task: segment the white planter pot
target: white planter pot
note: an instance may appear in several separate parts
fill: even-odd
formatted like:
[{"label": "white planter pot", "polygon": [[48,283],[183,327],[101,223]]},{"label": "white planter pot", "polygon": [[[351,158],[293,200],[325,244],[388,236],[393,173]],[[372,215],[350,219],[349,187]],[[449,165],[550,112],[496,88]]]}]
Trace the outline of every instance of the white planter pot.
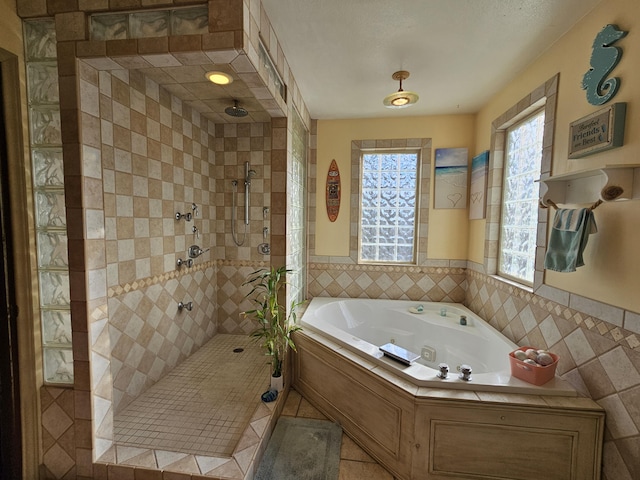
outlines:
[{"label": "white planter pot", "polygon": [[276,391],[281,392],[284,388],[284,379],[283,375],[281,375],[277,377],[271,375],[271,389],[275,389]]}]

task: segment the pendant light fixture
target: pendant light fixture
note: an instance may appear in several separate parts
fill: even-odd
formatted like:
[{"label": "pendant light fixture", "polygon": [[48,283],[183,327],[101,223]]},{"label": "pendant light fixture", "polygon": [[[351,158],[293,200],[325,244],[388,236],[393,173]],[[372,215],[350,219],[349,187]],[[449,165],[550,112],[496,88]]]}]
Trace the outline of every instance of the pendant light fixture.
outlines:
[{"label": "pendant light fixture", "polygon": [[416,93],[403,90],[402,85],[402,81],[408,78],[410,74],[408,71],[398,71],[392,74],[392,79],[399,81],[399,90],[385,97],[382,104],[389,108],[402,108],[410,106],[418,101],[419,97]]}]

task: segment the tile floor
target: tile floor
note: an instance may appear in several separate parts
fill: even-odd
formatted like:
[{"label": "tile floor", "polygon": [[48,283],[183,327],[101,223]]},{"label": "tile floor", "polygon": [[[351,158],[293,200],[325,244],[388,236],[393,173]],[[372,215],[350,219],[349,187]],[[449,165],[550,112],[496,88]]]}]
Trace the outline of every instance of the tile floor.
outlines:
[{"label": "tile floor", "polygon": [[[265,380],[268,376],[268,367],[262,350],[246,335],[218,334],[188,359],[151,387],[114,418],[115,443],[119,446],[137,447],[220,457],[230,457],[239,441],[260,401],[260,394],[266,390]],[[242,348],[241,352],[233,351]]]},{"label": "tile floor", "polygon": [[[261,404],[260,395],[266,388],[264,379],[268,377],[268,368],[262,350],[246,335],[218,334],[196,353],[124,409],[114,420],[118,461],[122,466],[110,465],[108,478],[125,478],[134,471],[129,471],[127,465],[132,465],[137,468],[166,469],[185,473],[184,479],[197,474],[224,478],[243,478],[237,464],[244,451],[253,451],[260,431],[265,427],[262,409],[273,404]],[[393,476],[382,467],[344,433],[342,439],[339,480],[395,480]],[[282,415],[326,419],[324,415],[292,388],[283,407]],[[243,352],[233,353],[235,348],[242,348]],[[247,435],[246,428],[251,423],[252,427]],[[128,460],[131,455],[139,455]]]},{"label": "tile floor", "polygon": [[[343,432],[341,450],[341,456],[339,468],[339,480],[395,480],[395,477],[387,471],[381,466],[352,440]],[[296,391],[291,389],[282,412],[281,416],[290,416],[323,419],[328,419],[321,412],[314,407]]]}]

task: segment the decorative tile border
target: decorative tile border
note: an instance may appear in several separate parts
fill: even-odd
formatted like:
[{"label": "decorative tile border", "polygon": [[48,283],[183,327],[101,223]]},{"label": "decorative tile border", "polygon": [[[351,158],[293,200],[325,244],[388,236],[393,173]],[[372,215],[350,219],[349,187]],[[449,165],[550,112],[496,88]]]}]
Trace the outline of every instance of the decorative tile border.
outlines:
[{"label": "decorative tile border", "polygon": [[362,298],[377,298],[406,299],[424,301],[463,303],[465,297],[466,285],[466,274],[464,268],[411,266],[362,265],[310,263],[308,267],[308,281],[309,297],[320,296]]},{"label": "decorative tile border", "polygon": [[[509,295],[520,299],[528,304],[536,306],[555,316],[561,317],[575,325],[596,333],[615,342],[620,345],[631,349],[640,352],[640,335],[632,331],[593,315],[586,309],[578,309],[577,306],[581,306],[580,302],[569,300],[569,305],[563,304],[528,291],[477,271],[469,269],[466,275],[471,279],[476,279]],[[590,300],[587,305],[592,309],[603,311],[610,309],[621,310],[616,307],[612,307],[603,303]],[[622,310],[621,317],[630,318],[638,314]],[[583,298],[570,293],[564,292],[569,294],[569,299],[576,297]],[[474,300],[467,297],[467,301],[473,302]],[[489,318],[484,318],[489,322]]]},{"label": "decorative tile border", "polygon": [[161,275],[139,279],[134,282],[107,289],[108,298],[116,297],[123,294],[153,285],[164,282],[170,279],[176,278],[212,267],[218,268],[222,266],[226,266],[245,267],[249,266],[257,269],[269,267],[270,264],[267,261],[259,262],[244,260],[230,260],[218,259],[220,260],[207,261],[189,268],[185,267],[183,269],[167,272]]}]

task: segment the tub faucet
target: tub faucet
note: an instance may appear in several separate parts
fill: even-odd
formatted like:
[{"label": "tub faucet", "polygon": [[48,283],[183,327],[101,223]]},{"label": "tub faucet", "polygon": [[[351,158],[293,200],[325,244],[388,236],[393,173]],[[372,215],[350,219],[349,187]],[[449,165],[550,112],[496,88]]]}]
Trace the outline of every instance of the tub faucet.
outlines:
[{"label": "tub faucet", "polygon": [[462,326],[466,326],[467,324],[467,319],[465,315],[461,315],[459,319],[459,324]]},{"label": "tub faucet", "polygon": [[446,379],[448,375],[449,371],[449,367],[448,364],[444,363],[440,363],[438,366],[439,371],[436,376],[442,379]]},{"label": "tub faucet", "polygon": [[471,375],[472,373],[472,368],[468,365],[464,364],[460,366],[460,371],[459,378],[465,381],[471,381],[472,379]]}]

